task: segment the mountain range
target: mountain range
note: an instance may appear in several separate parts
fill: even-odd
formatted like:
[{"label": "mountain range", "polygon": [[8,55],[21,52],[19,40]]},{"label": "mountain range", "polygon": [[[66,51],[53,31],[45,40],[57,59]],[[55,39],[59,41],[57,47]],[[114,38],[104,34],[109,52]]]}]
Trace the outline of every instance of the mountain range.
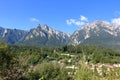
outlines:
[{"label": "mountain range", "polygon": [[120,49],[120,25],[111,24],[111,23],[104,21],[95,21],[91,23],[89,23],[84,26],[79,30],[75,31],[71,36],[71,38],[69,42],[69,44],[76,45],[97,45],[106,47],[116,49]]},{"label": "mountain range", "polygon": [[24,45],[31,46],[60,46],[66,44],[67,44],[68,40],[70,37],[70,35],[66,33],[61,32],[56,30],[54,30],[46,25],[42,26],[40,24],[35,28],[29,30],[29,31],[14,29],[8,29],[0,27],[0,40],[5,43],[10,44]]},{"label": "mountain range", "polygon": [[72,34],[71,35],[66,33],[60,32],[62,31],[55,30],[46,25],[41,26],[40,24],[35,28],[29,30],[29,31],[14,29],[8,29],[1,27],[0,28],[0,40],[8,44],[22,45],[33,46],[55,46],[70,45],[97,45],[111,48],[116,49],[120,49],[120,25],[111,24],[111,23],[104,21],[97,20],[97,21],[92,22],[85,25],[81,28],[78,30],[77,30]]}]

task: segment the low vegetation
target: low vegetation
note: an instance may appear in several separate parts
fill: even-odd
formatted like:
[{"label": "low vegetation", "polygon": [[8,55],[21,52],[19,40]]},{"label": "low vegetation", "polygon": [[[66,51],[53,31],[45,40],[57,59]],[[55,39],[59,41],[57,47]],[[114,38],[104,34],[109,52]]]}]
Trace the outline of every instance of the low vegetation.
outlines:
[{"label": "low vegetation", "polygon": [[119,52],[109,49],[98,46],[79,46],[65,45],[67,46],[53,48],[49,47],[38,47],[18,46],[14,46],[6,45],[2,43],[0,43],[0,80],[119,80],[120,78],[120,64],[119,66],[120,60],[120,56]]}]

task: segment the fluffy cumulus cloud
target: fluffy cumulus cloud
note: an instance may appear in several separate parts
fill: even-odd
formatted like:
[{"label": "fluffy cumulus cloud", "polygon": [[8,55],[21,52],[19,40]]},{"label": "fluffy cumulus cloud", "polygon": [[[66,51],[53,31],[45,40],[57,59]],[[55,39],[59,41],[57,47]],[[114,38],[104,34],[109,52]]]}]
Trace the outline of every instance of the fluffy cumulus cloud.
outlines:
[{"label": "fluffy cumulus cloud", "polygon": [[88,19],[86,17],[81,15],[80,18],[81,21],[88,21]]},{"label": "fluffy cumulus cloud", "polygon": [[120,25],[120,18],[114,18],[113,20],[112,18],[112,23],[118,25]]},{"label": "fluffy cumulus cloud", "polygon": [[66,20],[66,23],[69,25],[73,25],[80,26],[85,25],[88,21],[88,19],[84,16],[81,15],[79,19],[70,19]]},{"label": "fluffy cumulus cloud", "polygon": [[33,22],[39,22],[39,20],[35,18],[30,18],[30,21]]}]

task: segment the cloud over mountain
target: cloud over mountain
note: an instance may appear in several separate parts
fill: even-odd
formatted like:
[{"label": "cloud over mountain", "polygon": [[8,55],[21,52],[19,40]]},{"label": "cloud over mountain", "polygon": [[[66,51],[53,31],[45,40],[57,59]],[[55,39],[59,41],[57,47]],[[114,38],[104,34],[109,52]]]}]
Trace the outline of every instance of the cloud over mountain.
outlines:
[{"label": "cloud over mountain", "polygon": [[82,26],[86,24],[88,22],[88,18],[82,15],[81,14],[79,19],[70,19],[66,20],[66,23],[69,25]]},{"label": "cloud over mountain", "polygon": [[88,21],[87,17],[81,15],[80,18],[81,21]]},{"label": "cloud over mountain", "polygon": [[38,22],[40,21],[36,18],[30,18],[30,21],[33,22]]},{"label": "cloud over mountain", "polygon": [[111,19],[113,20],[111,21],[113,24],[120,25],[120,17],[118,18]]}]

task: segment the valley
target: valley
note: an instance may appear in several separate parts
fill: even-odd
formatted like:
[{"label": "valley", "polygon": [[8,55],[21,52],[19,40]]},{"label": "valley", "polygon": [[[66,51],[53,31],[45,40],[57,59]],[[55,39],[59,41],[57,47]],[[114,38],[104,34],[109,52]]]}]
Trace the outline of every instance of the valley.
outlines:
[{"label": "valley", "polygon": [[40,47],[20,46],[16,46],[6,45],[2,43],[0,45],[0,66],[1,64],[0,71],[0,80],[48,80],[46,79],[53,80],[82,80],[86,79],[93,80],[99,80],[103,79],[107,80],[111,79],[114,80],[118,80],[120,77],[120,53],[111,49],[106,48],[102,47],[94,46],[65,46],[53,48],[51,47]]},{"label": "valley", "polygon": [[8,29],[0,27],[0,62],[1,67],[0,68],[0,80],[111,80],[118,80],[120,77],[120,50],[119,52],[120,47],[119,42],[120,44],[120,30],[119,26],[114,25],[104,21],[95,21],[87,24],[80,29],[76,31],[72,34],[71,35],[60,31],[55,30],[46,25],[41,26],[40,24],[35,28],[28,30],[29,31],[14,29]]}]

